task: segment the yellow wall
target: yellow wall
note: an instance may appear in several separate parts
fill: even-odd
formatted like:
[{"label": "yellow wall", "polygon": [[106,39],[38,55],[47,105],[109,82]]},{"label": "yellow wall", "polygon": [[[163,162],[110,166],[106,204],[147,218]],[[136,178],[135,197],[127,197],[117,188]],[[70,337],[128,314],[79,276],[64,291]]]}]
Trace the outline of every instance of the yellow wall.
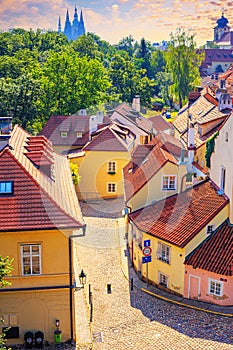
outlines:
[{"label": "yellow wall", "polygon": [[[1,255],[4,256],[8,255],[9,257],[14,259],[12,277],[9,279],[12,283],[12,288],[22,287],[22,282],[24,287],[40,286],[45,285],[65,284],[69,283],[68,277],[69,267],[68,242],[68,237],[71,233],[71,231],[64,231],[64,233],[57,230],[45,231],[41,230],[41,231],[16,232],[6,233],[1,233],[0,237]],[[41,244],[42,266],[42,272],[41,276],[22,276],[21,264],[20,245],[22,244]]]},{"label": "yellow wall", "polygon": [[[141,272],[142,275],[145,280],[147,279],[147,273],[146,264],[142,264],[142,259],[143,255],[142,251],[144,246],[143,242],[148,239],[151,241],[152,255],[152,262],[148,263],[148,280],[154,284],[159,285],[159,272],[167,276],[168,278],[168,289],[179,294],[183,295],[184,289],[184,278],[185,268],[184,261],[186,256],[190,253],[203,241],[207,238],[206,227],[199,232],[184,248],[178,247],[151,235],[149,235],[136,229],[134,225],[129,225],[129,245],[131,252],[131,258],[133,258],[133,263],[136,270]],[[170,252],[170,265],[158,259],[157,255],[158,247],[158,242],[161,242],[171,247]],[[215,225],[216,229],[228,216],[228,205],[214,218],[207,225]]]},{"label": "yellow wall", "polygon": [[[129,200],[129,205],[132,209],[132,211],[139,209],[151,204],[154,200],[158,201],[167,197],[175,194],[180,191],[182,180],[183,178],[183,182],[185,182],[186,166],[185,164],[180,166],[174,164],[169,162],[167,162],[164,167],[159,170],[134,196],[134,197]],[[162,190],[162,179],[163,175],[177,175],[177,186],[175,190],[166,191]]]},{"label": "yellow wall", "polygon": [[[85,156],[70,159],[71,162],[77,164],[79,167],[79,172],[81,179],[77,189],[85,197],[86,194],[95,193],[100,195],[100,197],[110,197],[123,196],[123,191],[122,170],[129,161],[130,159],[130,152],[107,152],[89,151],[85,151]],[[115,161],[116,163],[116,173],[113,175],[108,174],[108,162]],[[109,193],[107,190],[107,183],[116,183],[116,193]]]},{"label": "yellow wall", "polygon": [[[207,238],[207,227],[205,227],[186,245],[185,250],[185,256],[186,256],[191,252],[203,241]],[[221,211],[221,212],[216,215],[208,224],[209,225],[214,225],[215,227],[216,228],[221,225],[223,221],[224,221],[228,218],[229,214],[229,205],[226,205]]]},{"label": "yellow wall", "polygon": [[[23,342],[24,333],[29,330],[34,332],[40,330],[45,334],[45,339],[49,341],[53,341],[53,333],[55,329],[55,320],[59,319],[64,340],[70,338],[70,300],[69,275],[69,237],[72,233],[71,229],[62,231],[56,230],[49,230],[47,231],[13,232],[0,234],[0,239],[1,255],[10,257],[14,259],[12,276],[6,279],[12,283],[8,288],[13,290],[4,292],[4,288],[0,293],[0,315],[9,322],[9,326],[19,326],[21,339],[9,340],[9,343]],[[41,275],[34,275],[22,276],[20,244],[41,244],[41,263],[42,261]],[[16,288],[33,288],[36,290],[12,291]],[[54,287],[59,286],[59,288],[38,290],[37,287],[49,287]]]},{"label": "yellow wall", "polygon": [[62,332],[62,340],[66,340],[70,338],[70,322],[69,299],[69,290],[62,289],[60,290],[53,290],[41,291],[1,293],[0,296],[0,316],[6,321],[5,326],[19,326],[20,339],[9,339],[7,343],[11,344],[22,343],[25,332],[30,331],[34,333],[39,330],[44,333],[45,340],[52,342],[54,342],[54,331],[56,330],[55,323],[56,319],[59,319],[60,323],[60,329]]}]

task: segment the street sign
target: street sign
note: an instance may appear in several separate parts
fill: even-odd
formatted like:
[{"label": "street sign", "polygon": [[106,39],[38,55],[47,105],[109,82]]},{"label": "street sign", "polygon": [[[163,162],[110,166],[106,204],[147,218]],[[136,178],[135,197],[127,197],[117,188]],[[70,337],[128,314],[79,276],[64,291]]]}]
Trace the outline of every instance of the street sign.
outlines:
[{"label": "street sign", "polygon": [[144,240],[144,247],[149,247],[151,245],[151,241],[149,240]]},{"label": "street sign", "polygon": [[147,246],[148,247],[144,247],[142,251],[143,255],[146,256],[150,256],[152,252],[152,251],[151,247]]},{"label": "street sign", "polygon": [[152,256],[143,256],[142,259],[142,263],[147,263],[152,261]]}]

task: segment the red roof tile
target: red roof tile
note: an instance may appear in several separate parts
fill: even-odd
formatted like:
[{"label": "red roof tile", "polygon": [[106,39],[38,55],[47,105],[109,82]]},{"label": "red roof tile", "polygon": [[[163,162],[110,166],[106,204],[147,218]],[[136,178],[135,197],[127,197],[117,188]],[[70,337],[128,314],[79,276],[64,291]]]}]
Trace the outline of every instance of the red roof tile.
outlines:
[{"label": "red roof tile", "polygon": [[[79,205],[72,182],[69,165],[66,158],[53,152],[48,143],[48,152],[53,160],[53,180],[45,175],[40,169],[41,163],[38,159],[34,159],[36,152],[31,153],[33,163],[28,155],[30,151],[26,150],[28,146],[33,144],[33,148],[38,141],[41,148],[41,140],[44,139],[46,145],[46,139],[39,137],[32,137],[19,127],[15,126],[10,137],[9,144],[0,154],[0,181],[13,181],[13,194],[0,194],[0,231],[34,230],[60,228],[77,228],[83,226],[83,221]],[[39,166],[34,165],[38,161]]]},{"label": "red roof tile", "polygon": [[123,170],[124,177],[125,195],[127,201],[135,195],[155,174],[169,161],[177,165],[177,160],[171,155],[157,145],[156,145],[144,160],[138,164],[133,163],[132,161],[126,165],[126,166]]},{"label": "red roof tile", "polygon": [[[43,135],[52,142],[53,145],[58,146],[70,146],[83,147],[89,140],[89,121],[91,116],[78,116],[74,115],[72,116],[51,116],[45,125],[43,129],[40,134]],[[108,117],[104,117],[104,125],[107,125],[111,123],[111,121]],[[61,132],[68,132],[67,137],[61,137]],[[77,132],[82,133],[82,137],[77,137]]]},{"label": "red roof tile", "polygon": [[187,265],[192,265],[193,268],[198,268],[204,270],[213,272],[221,275],[232,276],[233,274],[233,226],[226,221],[212,234],[186,258],[185,263]]},{"label": "red roof tile", "polygon": [[138,229],[170,243],[183,248],[190,242],[195,235],[210,222],[213,217],[217,215],[228,203],[228,199],[223,195],[219,195],[215,187],[211,181],[207,181],[198,185],[179,194],[169,197],[154,204],[134,212],[129,215],[130,221],[133,222]]},{"label": "red roof tile", "polygon": [[161,115],[159,115],[149,118],[150,122],[151,120],[153,124],[153,127],[157,130],[155,131],[159,131],[170,130],[171,128],[171,124],[166,121]]},{"label": "red roof tile", "polygon": [[86,144],[83,148],[83,150],[94,151],[109,151],[126,152],[130,150],[133,145],[134,136],[128,128],[116,124],[112,124],[103,128],[92,134],[92,140]]}]

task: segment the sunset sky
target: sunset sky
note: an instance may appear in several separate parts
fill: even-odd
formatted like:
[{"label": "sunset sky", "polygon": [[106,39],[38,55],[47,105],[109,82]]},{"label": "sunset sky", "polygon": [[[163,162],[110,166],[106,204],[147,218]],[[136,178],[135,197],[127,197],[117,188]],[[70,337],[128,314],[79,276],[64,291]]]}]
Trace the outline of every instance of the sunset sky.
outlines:
[{"label": "sunset sky", "polygon": [[211,1],[197,0],[85,0],[0,0],[0,30],[7,30],[10,28],[39,29],[46,29],[57,30],[58,15],[61,15],[62,27],[63,30],[67,8],[69,11],[71,22],[73,18],[75,3],[78,9],[78,14],[82,8],[86,31],[93,32],[105,40],[112,44],[118,43],[120,39],[131,34],[138,42],[142,37],[152,42],[158,42],[169,39],[169,34],[175,32],[177,28],[181,27],[196,34],[196,41],[198,45],[204,44],[206,40],[213,40],[213,29],[216,24],[216,20],[221,17],[222,10],[224,14],[233,30],[233,1],[221,1],[215,0]]}]

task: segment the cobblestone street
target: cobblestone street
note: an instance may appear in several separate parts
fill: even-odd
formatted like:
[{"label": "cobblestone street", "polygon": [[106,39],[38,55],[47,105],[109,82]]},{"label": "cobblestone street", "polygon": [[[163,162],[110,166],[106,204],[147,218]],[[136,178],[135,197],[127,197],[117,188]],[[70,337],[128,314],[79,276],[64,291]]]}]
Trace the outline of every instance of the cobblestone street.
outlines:
[{"label": "cobblestone street", "polygon": [[[77,254],[80,266],[87,274],[87,284],[85,288],[88,303],[88,284],[90,284],[93,295],[93,321],[91,325],[91,334],[94,335],[93,350],[124,350],[128,349],[139,350],[164,349],[168,350],[209,349],[233,349],[233,319],[200,311],[190,309],[166,302],[149,295],[137,288],[131,290],[128,280],[123,272],[130,274],[132,269],[126,266],[125,261],[122,257],[125,243],[123,221],[111,218],[84,217],[87,224],[86,236],[77,239]],[[111,284],[111,293],[107,293],[107,284]],[[86,315],[89,319],[89,310]]]}]

